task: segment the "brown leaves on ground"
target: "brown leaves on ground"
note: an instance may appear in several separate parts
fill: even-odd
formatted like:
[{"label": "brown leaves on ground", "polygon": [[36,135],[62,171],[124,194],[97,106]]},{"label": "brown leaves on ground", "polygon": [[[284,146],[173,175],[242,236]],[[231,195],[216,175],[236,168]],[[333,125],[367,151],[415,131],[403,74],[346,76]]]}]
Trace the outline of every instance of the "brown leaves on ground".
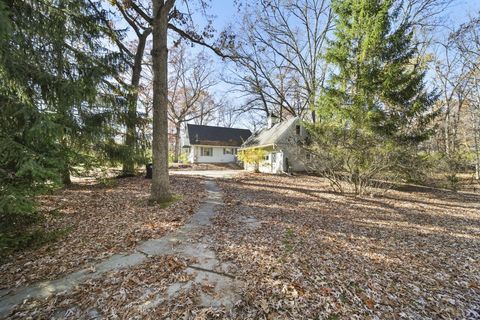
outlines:
[{"label": "brown leaves on ground", "polygon": [[115,185],[111,187],[90,184],[78,185],[59,190],[52,195],[44,196],[40,199],[43,210],[50,213],[44,223],[45,230],[69,229],[67,236],[34,250],[29,250],[16,254],[4,264],[0,266],[0,288],[16,287],[42,280],[58,278],[62,274],[86,267],[114,254],[130,251],[141,241],[160,237],[184,224],[185,220],[196,210],[204,194],[204,187],[200,178],[173,176],[171,180],[172,191],[183,198],[166,208],[148,205],[151,181],[140,177],[127,178],[115,180]]},{"label": "brown leaves on ground", "polygon": [[75,287],[72,291],[57,294],[47,299],[27,300],[10,314],[9,319],[95,319],[100,318],[119,319],[156,319],[151,312],[158,309],[168,295],[167,289],[169,285],[185,278],[185,269],[190,262],[174,256],[156,256],[137,266],[109,272],[96,279],[91,279]]},{"label": "brown leaves on ground", "polygon": [[[202,307],[198,292],[211,290],[211,285],[193,285],[180,290],[173,299],[158,300],[159,296],[167,298],[170,284],[186,281],[194,275],[185,271],[186,266],[193,263],[174,256],[155,257],[136,267],[112,272],[80,285],[70,293],[58,294],[46,300],[30,300],[17,308],[12,317],[53,318],[83,318],[224,319],[480,319],[480,196],[437,191],[408,190],[410,192],[392,191],[380,198],[358,198],[331,193],[327,183],[319,178],[304,176],[293,177],[260,175],[248,175],[240,179],[222,181],[221,185],[225,195],[225,204],[217,207],[219,214],[213,225],[203,230],[214,244],[218,257],[232,265],[231,272],[243,283],[241,299],[233,309]],[[175,183],[186,186],[189,193],[193,184],[199,184],[192,178],[177,178]],[[130,216],[131,224],[137,221]],[[156,223],[167,221],[165,217]]]},{"label": "brown leaves on ground", "polygon": [[408,192],[392,191],[379,198],[358,198],[331,193],[325,181],[319,178],[306,176],[289,177],[283,176],[249,175],[241,179],[223,181],[221,185],[225,193],[225,205],[220,208],[221,212],[209,234],[215,237],[217,252],[222,259],[236,265],[236,274],[244,281],[243,300],[236,309],[232,318],[309,319],[439,319],[480,318],[480,196],[437,191],[422,192],[418,190]]}]

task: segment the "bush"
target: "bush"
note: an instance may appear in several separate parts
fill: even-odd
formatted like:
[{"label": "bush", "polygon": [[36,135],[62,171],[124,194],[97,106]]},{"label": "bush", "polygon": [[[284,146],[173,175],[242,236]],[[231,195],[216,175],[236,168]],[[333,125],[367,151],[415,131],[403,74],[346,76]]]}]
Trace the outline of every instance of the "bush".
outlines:
[{"label": "bush", "polygon": [[254,172],[259,172],[259,167],[261,160],[262,162],[266,153],[265,151],[266,150],[253,148],[254,149],[250,149],[240,150],[237,155],[237,156],[239,160],[246,164],[250,164],[254,165]]},{"label": "bush", "polygon": [[427,175],[430,181],[429,183],[440,187],[448,188],[454,191],[458,190],[460,181],[458,174],[469,170],[469,166],[473,161],[472,153],[465,149],[461,148],[451,152],[447,153],[443,151],[439,152],[433,152],[429,153],[427,158],[429,163]]},{"label": "bush", "polygon": [[370,193],[379,188],[385,191],[392,187],[390,182],[402,179],[407,179],[412,174],[408,164],[414,161],[422,161],[416,155],[415,151],[405,146],[367,130],[355,129],[350,129],[331,123],[325,123],[306,126],[309,133],[309,143],[303,147],[310,155],[310,160],[305,164],[309,170],[328,179],[333,190],[340,193],[349,192],[359,195]]},{"label": "bush", "polygon": [[174,162],[174,152],[170,151],[168,153],[168,164],[169,166],[173,164]]},{"label": "bush", "polygon": [[182,164],[187,164],[189,162],[188,155],[187,153],[181,153],[179,157],[179,162],[184,163]]}]

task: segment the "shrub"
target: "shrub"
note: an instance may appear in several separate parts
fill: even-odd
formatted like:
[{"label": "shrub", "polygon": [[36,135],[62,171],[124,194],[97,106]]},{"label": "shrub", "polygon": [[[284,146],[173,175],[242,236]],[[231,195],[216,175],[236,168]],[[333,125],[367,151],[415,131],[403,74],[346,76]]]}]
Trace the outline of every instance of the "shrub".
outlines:
[{"label": "shrub", "polygon": [[359,195],[373,192],[374,189],[379,188],[386,190],[392,185],[388,183],[402,178],[407,179],[410,171],[407,165],[412,159],[416,159],[415,151],[374,133],[362,129],[353,130],[330,123],[312,125],[306,125],[310,135],[309,144],[304,147],[310,155],[310,159],[306,164],[308,170],[328,179],[334,191],[343,193],[349,191]]},{"label": "shrub", "polygon": [[187,153],[181,153],[179,157],[179,162],[184,163],[182,164],[187,164],[189,162],[188,155]]},{"label": "shrub", "polygon": [[258,149],[255,148],[251,149],[240,150],[237,155],[238,159],[244,163],[254,165],[254,172],[259,172],[259,166],[261,161],[263,161],[266,151],[262,149]]}]

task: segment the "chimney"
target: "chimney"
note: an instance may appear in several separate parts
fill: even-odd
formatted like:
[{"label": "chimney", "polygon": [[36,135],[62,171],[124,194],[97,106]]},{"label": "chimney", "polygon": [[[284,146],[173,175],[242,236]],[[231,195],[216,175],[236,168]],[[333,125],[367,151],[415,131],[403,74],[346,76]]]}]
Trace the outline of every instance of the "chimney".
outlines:
[{"label": "chimney", "polygon": [[268,129],[272,128],[275,124],[279,123],[279,118],[272,113],[274,112],[270,112],[268,116],[267,125]]}]

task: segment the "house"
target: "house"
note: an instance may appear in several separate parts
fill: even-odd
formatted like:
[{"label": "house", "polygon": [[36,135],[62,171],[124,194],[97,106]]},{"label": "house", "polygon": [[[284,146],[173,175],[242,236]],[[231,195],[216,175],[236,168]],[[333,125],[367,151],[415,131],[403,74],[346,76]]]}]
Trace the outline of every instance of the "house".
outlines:
[{"label": "house", "polygon": [[[305,171],[306,167],[305,165],[308,155],[300,146],[307,138],[307,132],[299,117],[293,117],[280,122],[277,117],[271,115],[268,120],[268,124],[266,128],[252,135],[242,146],[241,150],[256,149],[261,149],[265,151],[264,160],[258,164],[258,171],[266,173],[276,173]],[[245,169],[252,171],[256,168],[254,164],[245,164]]]},{"label": "house", "polygon": [[251,131],[246,129],[231,128],[211,126],[190,124],[187,124],[185,135],[184,146],[187,150],[189,161],[191,163],[234,163],[238,161],[236,156],[238,148],[251,136]]}]

